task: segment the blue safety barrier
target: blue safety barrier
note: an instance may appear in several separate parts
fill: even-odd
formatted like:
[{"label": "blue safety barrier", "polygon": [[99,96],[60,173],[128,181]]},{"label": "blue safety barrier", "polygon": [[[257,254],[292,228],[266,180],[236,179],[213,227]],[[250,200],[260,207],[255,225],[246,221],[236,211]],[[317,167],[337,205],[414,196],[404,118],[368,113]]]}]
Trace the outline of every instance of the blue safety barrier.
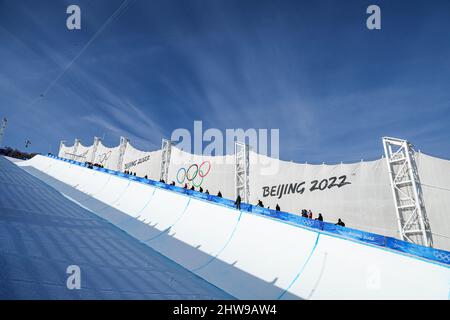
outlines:
[{"label": "blue safety barrier", "polygon": [[[325,232],[336,235],[343,238],[354,240],[386,248],[445,264],[450,265],[450,252],[444,250],[436,249],[415,244],[389,237],[346,227],[342,227],[331,223],[305,218],[295,214],[279,211],[245,203],[241,203],[241,211],[265,216],[287,222],[302,227],[314,229],[320,232]],[[187,195],[196,198],[209,201],[215,203],[231,208],[235,208],[235,202],[232,200],[202,193],[198,191],[187,189],[152,180],[125,174],[117,171],[93,166],[93,170],[96,170],[154,186],[160,188]],[[48,155],[48,157],[60,160],[84,167],[87,164],[62,158],[52,155]]]},{"label": "blue safety barrier", "polygon": [[450,264],[450,252],[443,250],[436,249],[429,247],[422,246],[389,237],[385,237],[386,239],[386,247],[399,251],[414,255],[423,257],[432,260],[438,261],[443,263]]}]

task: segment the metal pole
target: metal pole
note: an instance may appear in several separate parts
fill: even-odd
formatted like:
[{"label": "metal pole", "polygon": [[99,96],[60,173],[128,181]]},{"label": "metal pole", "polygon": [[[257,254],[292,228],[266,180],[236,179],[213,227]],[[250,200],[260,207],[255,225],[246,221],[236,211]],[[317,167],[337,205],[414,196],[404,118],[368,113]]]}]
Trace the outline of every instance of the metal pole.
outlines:
[{"label": "metal pole", "polygon": [[2,147],[3,140],[4,134],[6,130],[7,124],[7,120],[5,116],[2,121],[2,123],[0,127],[0,147]]}]

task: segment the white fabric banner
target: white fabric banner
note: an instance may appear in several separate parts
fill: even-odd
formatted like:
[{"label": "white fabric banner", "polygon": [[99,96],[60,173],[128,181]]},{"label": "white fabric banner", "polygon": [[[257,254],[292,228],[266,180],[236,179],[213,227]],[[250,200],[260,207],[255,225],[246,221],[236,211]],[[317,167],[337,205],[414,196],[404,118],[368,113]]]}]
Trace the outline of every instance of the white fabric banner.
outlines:
[{"label": "white fabric banner", "polygon": [[80,143],[79,143],[76,149],[76,150],[73,154],[73,160],[81,162],[86,162],[90,161],[92,157],[93,147],[92,145],[87,147],[88,146],[84,146]]},{"label": "white fabric banner", "polygon": [[58,156],[67,159],[73,159],[73,152],[74,146],[67,146],[63,143],[62,143],[59,151]]},{"label": "white fabric banner", "polygon": [[[387,171],[387,167],[384,159],[374,161],[349,164],[323,165],[300,164],[291,162],[282,161],[251,153],[250,182],[250,201],[255,204],[260,199],[264,205],[274,209],[277,204],[281,207],[281,210],[300,214],[302,209],[312,210],[315,219],[320,212],[327,222],[336,222],[340,217],[349,227],[392,236],[396,236],[397,228],[394,203]],[[269,175],[260,174],[268,167],[259,163],[266,163],[275,162],[272,167],[278,167],[277,171]]]},{"label": "white fabric banner", "polygon": [[158,181],[159,179],[160,168],[161,154],[161,150],[150,152],[141,151],[135,148],[129,143],[127,144],[123,158],[121,172],[127,171],[126,170],[136,174],[136,176],[143,177],[147,176],[150,179]]},{"label": "white fabric banner", "polygon": [[102,165],[106,168],[113,170],[118,170],[118,165],[120,150],[120,146],[115,147],[111,148],[104,146],[102,142],[100,141],[97,148],[94,160],[94,163]]},{"label": "white fabric banner", "polygon": [[220,156],[215,157],[211,156],[205,156],[186,153],[176,147],[172,147],[170,164],[167,183],[174,181],[177,185],[183,187],[186,183],[189,189],[193,185],[197,191],[201,186],[205,192],[207,190],[212,194],[216,194],[220,191],[224,197],[233,199],[235,195],[234,188],[234,155]]},{"label": "white fabric banner", "polygon": [[418,168],[426,211],[433,237],[434,247],[441,248],[448,250],[450,249],[450,161],[434,157],[421,153],[416,153],[416,163]]},{"label": "white fabric banner", "polygon": [[[302,209],[312,210],[315,219],[320,212],[327,222],[336,222],[340,217],[348,227],[399,238],[397,219],[387,166],[385,159],[347,164],[323,165],[300,164],[276,159],[250,152],[249,186],[250,192],[250,203],[255,204],[261,199],[265,207],[274,209],[277,204],[285,211],[300,214]],[[197,191],[201,187],[213,194],[222,193],[224,198],[235,199],[235,155],[230,155],[214,157],[190,154],[172,145],[167,184],[173,182],[182,187],[186,184],[189,189],[193,185]],[[427,216],[431,227],[435,247],[446,249],[450,248],[450,161],[429,156],[418,152],[416,158]],[[151,180],[160,180],[161,150],[150,152],[140,151],[128,143],[123,158],[122,167],[118,168],[120,146],[108,148],[100,142],[95,155],[94,163],[102,164],[105,168],[123,171],[127,170],[141,177],[147,176]],[[84,162],[90,160],[94,146],[86,147],[79,143],[75,155],[73,146],[69,147],[62,144],[59,153],[60,157]]]}]

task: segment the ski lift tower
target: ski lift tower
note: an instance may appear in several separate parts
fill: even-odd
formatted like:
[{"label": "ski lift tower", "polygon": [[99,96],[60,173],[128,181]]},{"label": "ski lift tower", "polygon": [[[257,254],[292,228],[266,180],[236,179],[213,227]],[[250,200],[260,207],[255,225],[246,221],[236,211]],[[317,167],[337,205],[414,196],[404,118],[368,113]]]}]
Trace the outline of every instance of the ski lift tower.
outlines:
[{"label": "ski lift tower", "polygon": [[2,122],[0,126],[0,147],[2,146],[4,134],[6,130],[7,124],[7,120],[5,116],[2,120]]},{"label": "ski lift tower", "polygon": [[432,235],[425,208],[418,171],[415,160],[415,152],[411,144],[406,140],[388,137],[383,137],[383,143],[389,174],[390,181],[395,203],[399,232],[402,240],[431,247],[433,246]]}]

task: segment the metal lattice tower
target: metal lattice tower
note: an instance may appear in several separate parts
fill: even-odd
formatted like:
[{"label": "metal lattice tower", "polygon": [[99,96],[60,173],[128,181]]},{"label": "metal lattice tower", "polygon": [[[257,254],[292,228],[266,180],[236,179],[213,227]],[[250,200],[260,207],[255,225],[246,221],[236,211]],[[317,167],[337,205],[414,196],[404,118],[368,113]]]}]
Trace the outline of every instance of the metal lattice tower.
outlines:
[{"label": "metal lattice tower", "polygon": [[129,142],[129,139],[125,137],[121,136],[120,138],[119,153],[119,157],[117,165],[117,171],[122,171],[123,160],[126,149]]},{"label": "metal lattice tower", "polygon": [[160,180],[164,180],[166,183],[168,180],[168,172],[170,163],[171,153],[172,142],[171,141],[166,139],[162,139],[161,154],[161,159],[160,176]]},{"label": "metal lattice tower", "polygon": [[3,140],[4,135],[6,130],[7,124],[7,120],[5,116],[2,120],[2,122],[0,126],[0,147],[2,146]]},{"label": "metal lattice tower", "polygon": [[240,195],[243,202],[248,202],[250,197],[249,182],[249,146],[243,143],[239,142],[235,142],[235,197]]},{"label": "metal lattice tower", "polygon": [[401,239],[410,242],[427,246],[433,246],[432,235],[425,208],[418,171],[415,160],[415,152],[412,146],[408,141],[400,139],[387,137],[383,137],[383,143],[395,205],[399,231]]}]

